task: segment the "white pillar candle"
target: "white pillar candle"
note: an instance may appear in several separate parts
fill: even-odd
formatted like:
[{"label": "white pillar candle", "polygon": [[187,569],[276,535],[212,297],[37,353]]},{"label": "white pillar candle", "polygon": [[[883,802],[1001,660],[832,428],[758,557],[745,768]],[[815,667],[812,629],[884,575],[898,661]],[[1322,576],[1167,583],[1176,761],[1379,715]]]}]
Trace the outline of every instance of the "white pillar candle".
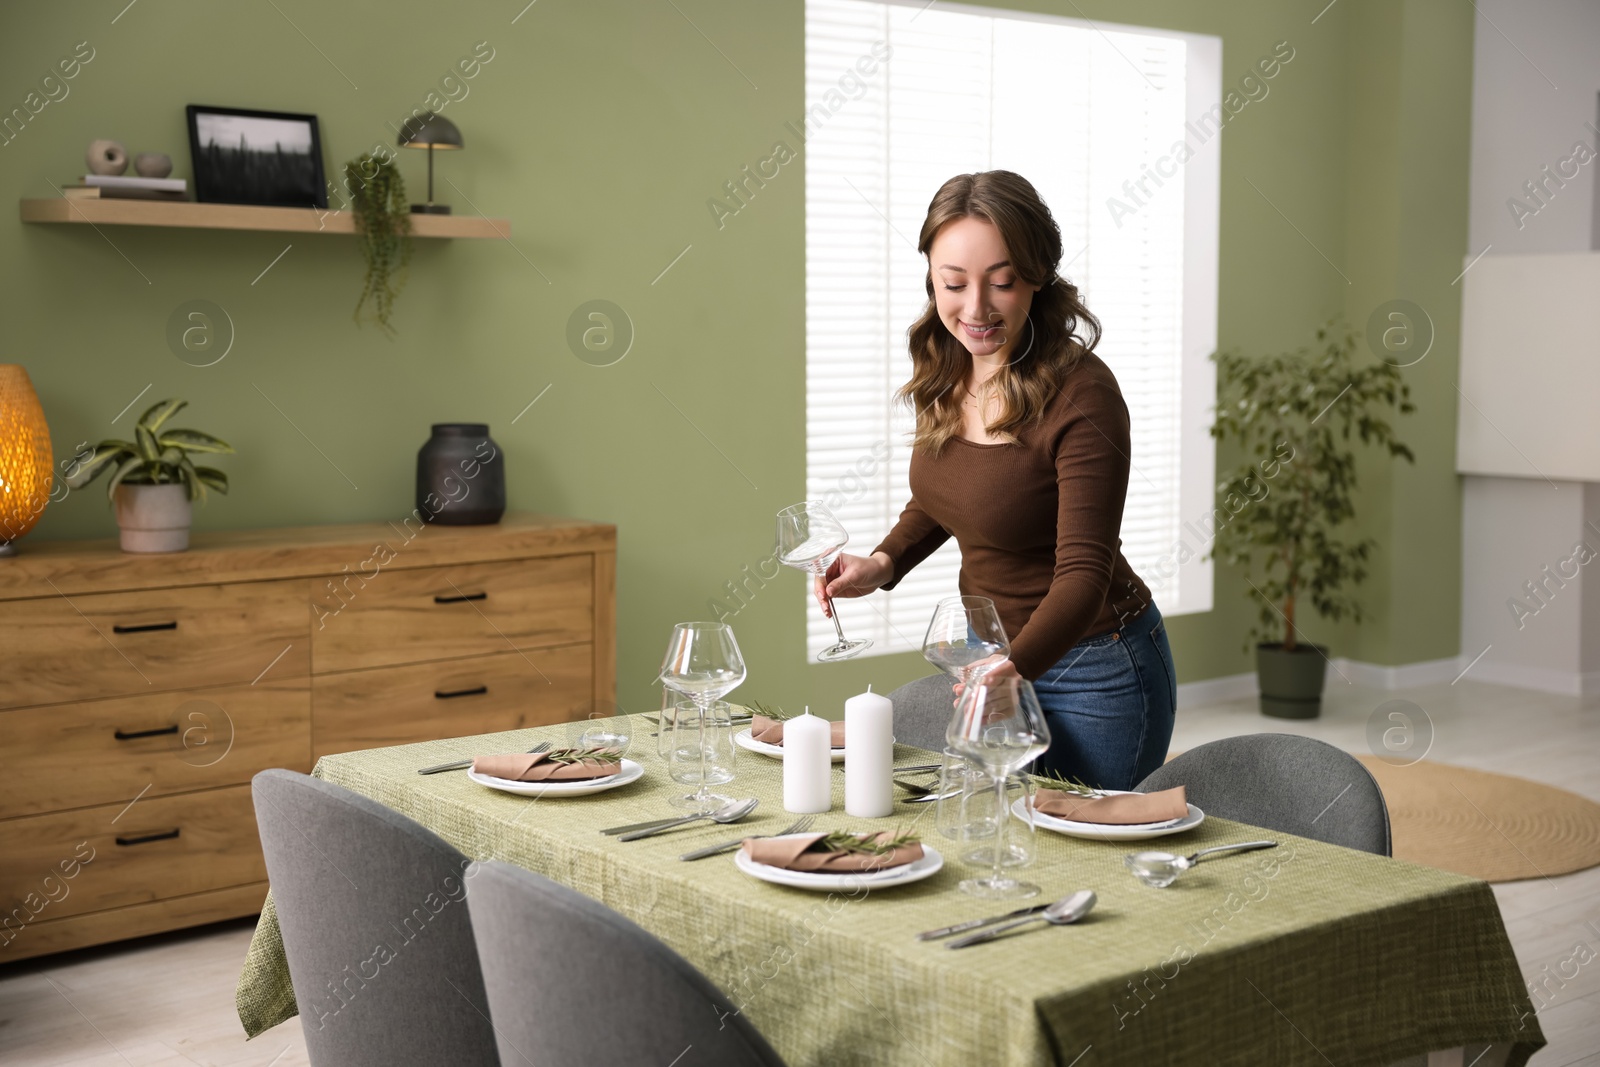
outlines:
[{"label": "white pillar candle", "polygon": [[794,813],[821,813],[831,809],[831,744],[829,723],[821,718],[810,714],[808,707],[805,714],[785,721],[783,735],[784,810]]},{"label": "white pillar candle", "polygon": [[893,756],[893,704],[886,696],[870,692],[870,685],[868,692],[848,699],[845,704],[845,809],[848,814],[859,817],[881,818],[891,815],[894,807],[892,778]]}]

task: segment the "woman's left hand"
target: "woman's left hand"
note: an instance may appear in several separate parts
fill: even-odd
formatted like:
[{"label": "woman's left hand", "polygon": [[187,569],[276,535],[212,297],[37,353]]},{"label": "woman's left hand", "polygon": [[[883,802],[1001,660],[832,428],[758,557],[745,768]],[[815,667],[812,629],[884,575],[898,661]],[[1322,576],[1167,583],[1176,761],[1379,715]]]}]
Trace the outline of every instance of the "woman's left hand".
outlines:
[{"label": "woman's left hand", "polygon": [[[1020,674],[1013,664],[1008,658],[998,654],[973,663],[968,669],[969,675],[977,674],[981,683],[991,678],[997,681],[1012,679],[1020,679]],[[959,699],[965,688],[965,682],[954,685],[955,697]]]}]

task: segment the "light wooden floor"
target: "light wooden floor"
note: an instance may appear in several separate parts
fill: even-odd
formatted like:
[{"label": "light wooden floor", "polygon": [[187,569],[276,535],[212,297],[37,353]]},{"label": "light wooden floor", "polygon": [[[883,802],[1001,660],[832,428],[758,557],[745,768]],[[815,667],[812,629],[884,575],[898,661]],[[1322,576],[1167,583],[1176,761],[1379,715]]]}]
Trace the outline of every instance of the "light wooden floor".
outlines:
[{"label": "light wooden floor", "polygon": [[[174,1067],[199,1064],[208,1067],[291,1067],[308,1063],[297,1019],[246,1043],[234,1013],[233,988],[253,924],[248,920],[0,968],[0,1062],[9,1067]],[[1384,693],[1346,685],[1333,678],[1322,718],[1305,724],[1263,719],[1250,701],[1182,710],[1172,747],[1182,750],[1222,736],[1265,731],[1304,733],[1357,753],[1367,753],[1367,721],[1380,703],[1400,697],[1414,702],[1432,719],[1434,740],[1429,759],[1514,774],[1557,785],[1600,801],[1600,700],[1538,694],[1469,682]],[[1544,982],[1539,1019],[1551,1045],[1533,1057],[1533,1067],[1600,1067],[1600,867],[1579,873],[1494,887],[1526,980]],[[1588,960],[1570,980],[1560,977],[1563,962],[1575,958]]]}]

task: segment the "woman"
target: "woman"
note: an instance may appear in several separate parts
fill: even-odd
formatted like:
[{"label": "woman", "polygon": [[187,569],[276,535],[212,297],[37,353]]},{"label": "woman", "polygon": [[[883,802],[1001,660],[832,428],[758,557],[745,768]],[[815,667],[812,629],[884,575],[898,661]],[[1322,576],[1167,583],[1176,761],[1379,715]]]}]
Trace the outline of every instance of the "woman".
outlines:
[{"label": "woman", "polygon": [[991,669],[994,678],[1017,673],[1033,682],[1051,729],[1053,743],[1034,768],[1069,775],[1100,788],[1130,789],[1164,762],[1174,722],[1175,675],[1162,615],[1121,552],[1119,532],[1130,467],[1130,419],[1114,375],[1092,350],[1100,337],[1100,324],[1080,301],[1077,288],[1057,273],[1063,249],[1059,229],[1031,183],[1011,171],[996,170],[953,177],[933,197],[917,247],[928,259],[928,306],[909,331],[913,376],[896,394],[918,412],[910,469],[911,497],[897,523],[870,556],[843,555],[817,583],[818,599],[863,596],[894,584],[952,535],[962,549],[961,593],[991,597],[1012,640],[1010,656]]}]

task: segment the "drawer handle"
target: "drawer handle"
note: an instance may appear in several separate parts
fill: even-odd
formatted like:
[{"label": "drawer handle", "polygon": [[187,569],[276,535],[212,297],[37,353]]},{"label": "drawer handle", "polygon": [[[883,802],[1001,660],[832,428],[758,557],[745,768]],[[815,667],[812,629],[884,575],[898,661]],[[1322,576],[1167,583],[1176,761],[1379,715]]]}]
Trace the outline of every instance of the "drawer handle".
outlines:
[{"label": "drawer handle", "polygon": [[477,695],[487,694],[488,688],[485,684],[472,688],[446,692],[440,691],[435,691],[435,697],[442,700]]},{"label": "drawer handle", "polygon": [[177,733],[179,729],[177,723],[165,727],[129,732],[125,732],[118,727],[114,732],[115,739],[122,741],[133,739],[173,734]]},{"label": "drawer handle", "polygon": [[113,624],[113,632],[119,634],[176,630],[178,625],[176,621],[169,622],[126,626],[118,624]]},{"label": "drawer handle", "polygon": [[487,596],[487,592],[480,592],[472,594],[466,594],[451,596],[436,595],[433,601],[437,604],[443,604],[486,600]]},{"label": "drawer handle", "polygon": [[159,841],[178,838],[180,834],[180,828],[175,828],[168,831],[138,836],[127,837],[117,836],[114,842],[119,846],[130,846]]}]

